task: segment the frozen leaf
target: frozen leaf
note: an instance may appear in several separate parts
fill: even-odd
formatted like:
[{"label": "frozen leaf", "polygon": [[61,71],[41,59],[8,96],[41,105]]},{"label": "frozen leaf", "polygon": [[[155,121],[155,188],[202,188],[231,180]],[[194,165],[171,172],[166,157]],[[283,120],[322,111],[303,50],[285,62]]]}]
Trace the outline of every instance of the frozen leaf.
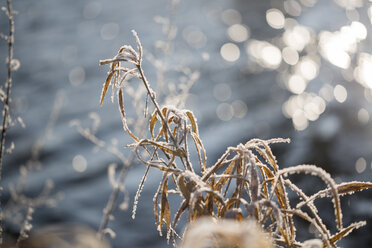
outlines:
[{"label": "frozen leaf", "polygon": [[167,230],[171,229],[170,228],[171,221],[170,218],[170,209],[168,200],[167,195],[167,193],[168,181],[166,180],[163,186],[162,194],[161,199],[161,207],[160,224],[160,228],[162,227],[163,219],[164,218],[166,222]]},{"label": "frozen leaf", "polygon": [[156,112],[152,115],[149,126],[151,135],[152,135],[152,138],[154,138],[154,127],[157,121],[157,112]]},{"label": "frozen leaf", "polygon": [[332,236],[330,240],[332,244],[336,242],[342,238],[346,236],[350,233],[355,229],[357,229],[367,224],[366,223],[365,221],[361,221],[359,222],[353,223],[347,227],[341,230],[336,234]]},{"label": "frozen leaf", "polygon": [[126,119],[126,115],[124,105],[124,95],[122,89],[123,88],[119,88],[118,95],[118,102],[120,113],[121,113],[123,128],[134,140],[138,142],[139,140],[131,131],[128,127]]},{"label": "frozen leaf", "polygon": [[107,90],[111,83],[112,79],[114,75],[114,71],[110,71],[107,77],[102,90],[100,101],[100,105],[102,105],[104,98],[106,94]]},{"label": "frozen leaf", "polygon": [[199,135],[198,131],[198,127],[196,121],[196,120],[192,112],[190,111],[186,111],[186,115],[187,115],[191,123],[193,132],[197,135]]}]

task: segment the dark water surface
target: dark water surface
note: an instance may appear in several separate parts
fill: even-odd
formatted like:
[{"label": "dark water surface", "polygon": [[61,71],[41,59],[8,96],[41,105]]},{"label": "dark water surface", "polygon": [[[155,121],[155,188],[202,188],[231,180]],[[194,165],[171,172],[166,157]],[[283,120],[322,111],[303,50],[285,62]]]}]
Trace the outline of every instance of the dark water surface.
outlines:
[{"label": "dark water surface", "polygon": [[[14,0],[14,8],[19,12],[16,18],[15,58],[20,60],[21,68],[14,73],[13,98],[12,108],[14,117],[21,116],[27,126],[24,130],[18,125],[10,130],[7,139],[15,142],[15,150],[6,158],[2,181],[4,189],[3,202],[9,198],[8,184],[18,181],[20,165],[25,164],[31,155],[31,148],[44,133],[55,99],[62,94],[63,100],[58,118],[40,154],[41,169],[29,175],[26,195],[36,195],[47,179],[52,179],[55,185],[54,193],[60,192],[64,195],[55,208],[42,208],[35,211],[33,224],[35,229],[49,224],[64,223],[83,223],[97,230],[101,219],[102,211],[111,191],[107,176],[107,166],[118,159],[102,150],[95,153],[93,144],[78,134],[75,128],[69,126],[70,120],[79,119],[86,127],[92,123],[88,113],[95,112],[100,116],[101,122],[96,136],[109,143],[115,138],[120,148],[131,142],[123,131],[117,107],[107,99],[101,108],[98,101],[108,67],[98,67],[98,60],[112,57],[123,44],[135,44],[130,29],[136,29],[147,52],[156,52],[155,42],[163,38],[161,26],[153,21],[155,16],[169,17],[168,1],[135,1],[41,0],[37,1]],[[317,164],[341,181],[372,180],[372,124],[368,119],[366,123],[358,122],[358,111],[362,108],[372,114],[371,102],[365,100],[363,87],[354,81],[346,82],[337,68],[328,62],[323,62],[319,70],[319,76],[312,81],[307,90],[317,92],[325,82],[331,85],[342,84],[348,91],[347,100],[342,104],[334,100],[329,102],[324,113],[303,131],[296,131],[292,124],[282,113],[282,106],[292,94],[278,81],[281,68],[272,71],[260,69],[247,59],[244,43],[238,44],[241,56],[234,64],[223,60],[220,54],[221,45],[230,41],[226,33],[228,26],[221,19],[222,12],[227,9],[237,9],[242,16],[242,23],[250,28],[250,39],[273,41],[281,32],[271,28],[266,24],[265,11],[279,4],[275,1],[201,1],[190,0],[179,3],[172,20],[178,28],[178,35],[174,42],[174,50],[169,58],[169,64],[176,63],[200,70],[200,78],[193,88],[187,106],[194,111],[199,121],[201,136],[207,151],[209,164],[213,164],[226,148],[256,137],[263,139],[277,137],[291,137],[291,144],[276,144],[273,148],[281,167],[303,164]],[[156,173],[146,181],[141,197],[136,220],[131,219],[131,210],[115,212],[115,219],[109,226],[118,234],[112,242],[114,247],[167,247],[165,240],[158,236],[154,223],[152,198],[160,176]],[[367,191],[343,198],[344,221],[345,225],[361,220],[367,220],[367,226],[356,231],[341,244],[345,247],[372,247],[372,191]],[[304,8],[302,15],[296,18],[299,23],[310,27],[317,32],[327,30],[333,32],[349,22],[345,16],[345,11],[329,0],[321,1],[311,8]],[[233,117],[226,121],[220,120],[215,109],[223,103],[232,104],[236,99],[246,103],[247,112],[239,118]],[[130,170],[125,182],[132,203],[137,187],[145,168],[139,164]],[[2,70],[0,74],[1,82],[5,80],[6,43],[2,40],[0,48]],[[87,168],[78,173],[71,164],[78,154],[86,160]],[[145,61],[145,70],[150,81],[155,81],[156,73],[154,66]],[[223,83],[223,92],[231,90],[231,96],[219,98],[215,87]],[[366,18],[367,5],[359,10],[368,31],[372,31],[370,23]],[[302,181],[300,177],[298,185],[312,192],[314,185],[312,181]],[[184,38],[187,34],[186,30],[194,30],[196,35],[191,45]],[[1,32],[6,33],[8,22],[2,13],[0,25]],[[364,159],[366,165],[361,167],[355,167],[359,158]],[[333,211],[325,218],[326,223],[333,223]],[[209,61],[203,62],[202,53],[209,53]],[[371,34],[367,35],[366,44],[371,44]],[[361,47],[370,53],[371,48]],[[9,224],[10,231],[15,227]]]}]

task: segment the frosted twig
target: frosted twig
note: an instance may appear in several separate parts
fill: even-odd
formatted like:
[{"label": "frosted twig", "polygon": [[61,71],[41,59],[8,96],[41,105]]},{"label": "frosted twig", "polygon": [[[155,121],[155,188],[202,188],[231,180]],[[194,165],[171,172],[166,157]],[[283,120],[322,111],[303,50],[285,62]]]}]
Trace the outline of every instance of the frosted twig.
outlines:
[{"label": "frosted twig", "polygon": [[128,170],[130,166],[134,161],[135,157],[134,153],[132,153],[129,159],[124,163],[119,175],[119,177],[117,181],[114,186],[114,190],[111,193],[108,201],[104,209],[104,213],[101,222],[100,226],[98,230],[98,237],[102,240],[105,233],[105,230],[107,230],[107,226],[109,222],[111,216],[117,203],[117,200],[119,195],[120,189],[122,186]]},{"label": "frosted twig", "polygon": [[[0,182],[2,175],[3,159],[5,147],[5,138],[8,126],[9,112],[9,108],[10,98],[12,83],[12,70],[13,70],[11,65],[13,60],[13,56],[14,34],[15,29],[14,26],[14,12],[12,7],[11,0],[7,0],[7,8],[6,13],[8,17],[9,23],[9,33],[7,41],[8,43],[8,47],[7,70],[7,80],[5,84],[6,92],[5,100],[3,108],[3,116],[1,136],[0,147]],[[2,217],[0,217],[0,247],[2,244]],[[2,194],[2,190],[0,188],[0,199]],[[0,212],[1,210],[1,200],[0,202]]]},{"label": "frosted twig", "polygon": [[273,184],[272,191],[270,197],[271,200],[272,198],[275,190],[277,186],[277,184],[282,175],[285,175],[298,173],[302,173],[315,175],[322,179],[330,188],[334,199],[333,203],[334,205],[335,215],[336,217],[337,227],[339,230],[342,229],[342,219],[341,206],[339,197],[336,185],[334,181],[327,172],[320,168],[312,165],[299,165],[297,166],[291,167],[283,169],[279,171]]}]

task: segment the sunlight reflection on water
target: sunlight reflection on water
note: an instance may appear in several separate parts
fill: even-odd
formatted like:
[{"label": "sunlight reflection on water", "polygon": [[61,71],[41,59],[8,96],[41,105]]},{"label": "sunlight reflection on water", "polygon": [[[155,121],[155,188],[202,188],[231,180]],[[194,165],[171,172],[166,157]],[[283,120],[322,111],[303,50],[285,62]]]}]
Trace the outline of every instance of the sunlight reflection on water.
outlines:
[{"label": "sunlight reflection on water", "polygon": [[[334,99],[339,103],[344,103],[348,97],[348,91],[341,82],[334,83],[321,68],[327,61],[338,69],[345,81],[355,81],[367,88],[372,88],[372,55],[365,51],[364,43],[368,36],[368,29],[363,21],[361,12],[365,10],[372,24],[372,7],[360,9],[363,5],[363,1],[347,1],[335,0],[336,4],[345,9],[346,23],[341,25],[335,30],[328,30],[324,28],[316,30],[301,23],[301,16],[306,14],[317,2],[316,0],[288,0],[282,5],[272,3],[272,8],[267,8],[265,17],[267,24],[273,29],[279,30],[280,34],[271,39],[263,40],[257,40],[250,32],[250,27],[241,25],[244,15],[235,9],[228,9],[221,12],[221,17],[224,23],[228,25],[227,30],[228,36],[232,42],[225,43],[221,48],[221,55],[223,59],[232,63],[238,63],[243,60],[248,60],[251,66],[246,70],[253,73],[259,73],[263,70],[274,70],[278,72],[283,86],[291,93],[302,99],[304,92],[307,100],[311,96],[317,99],[321,99],[322,110],[326,104]],[[298,130],[305,130],[308,126],[308,121],[316,121],[324,111],[311,111],[317,114],[310,114],[311,103],[304,112],[304,106],[293,105],[289,99],[283,106],[283,112],[285,116],[292,119],[294,127]],[[246,41],[245,46],[247,58],[241,53],[239,47],[236,43]],[[319,77],[323,79],[323,86],[316,86],[311,82],[319,81]],[[370,118],[359,117],[368,123]],[[365,92],[368,101],[369,92]]]}]

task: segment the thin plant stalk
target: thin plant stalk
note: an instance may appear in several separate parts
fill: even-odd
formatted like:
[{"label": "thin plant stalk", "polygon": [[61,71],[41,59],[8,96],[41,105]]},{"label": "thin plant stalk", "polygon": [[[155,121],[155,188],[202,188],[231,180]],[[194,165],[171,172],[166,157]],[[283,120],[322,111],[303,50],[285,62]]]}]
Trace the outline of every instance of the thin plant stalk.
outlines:
[{"label": "thin plant stalk", "polygon": [[[3,110],[3,116],[1,136],[0,147],[0,182],[2,175],[3,159],[5,146],[5,138],[7,129],[7,125],[9,117],[9,106],[11,90],[12,82],[12,68],[11,64],[13,59],[14,32],[15,31],[14,24],[14,14],[11,2],[11,0],[7,0],[7,13],[9,21],[9,35],[7,39],[8,43],[8,49],[7,72],[7,80],[5,85],[6,89],[6,93]],[[2,234],[3,230],[2,229],[2,216],[0,216],[0,247],[3,243]],[[2,188],[0,188],[0,200],[2,193]],[[0,201],[0,212],[1,210],[1,199]]]},{"label": "thin plant stalk", "polygon": [[[156,95],[150,87],[149,83],[144,75],[141,63],[141,51],[140,53],[140,57],[138,65],[137,63],[137,68],[141,76],[141,79],[147,91],[150,98],[159,114],[160,117],[165,126],[168,131],[170,137],[176,149],[179,150],[179,146],[176,140],[173,135],[171,130],[166,120],[156,99]],[[186,168],[191,171],[193,169],[192,168],[188,160],[186,160]],[[139,44],[139,39],[136,33],[134,31],[135,36],[136,36],[140,52],[142,49],[140,42]],[[182,163],[184,163],[183,159],[181,159]]]},{"label": "thin plant stalk", "polygon": [[111,192],[110,197],[104,209],[104,212],[98,232],[99,239],[103,239],[105,232],[113,212],[114,211],[117,204],[118,196],[119,198],[120,188],[123,186],[125,178],[129,169],[132,165],[134,161],[135,157],[134,153],[132,153],[127,163],[123,163],[123,166],[121,171],[120,172],[119,177],[116,183],[113,191]]},{"label": "thin plant stalk", "polygon": [[9,114],[9,106],[11,90],[12,82],[12,70],[11,63],[13,59],[13,55],[14,33],[14,16],[13,9],[11,4],[11,0],[7,0],[7,9],[9,21],[9,28],[8,45],[8,49],[7,72],[7,80],[5,85],[6,89],[6,93],[4,105],[3,110],[3,117],[2,128],[0,148],[0,179],[1,181],[2,171],[2,167],[5,145],[5,138],[7,129],[7,125]]}]

